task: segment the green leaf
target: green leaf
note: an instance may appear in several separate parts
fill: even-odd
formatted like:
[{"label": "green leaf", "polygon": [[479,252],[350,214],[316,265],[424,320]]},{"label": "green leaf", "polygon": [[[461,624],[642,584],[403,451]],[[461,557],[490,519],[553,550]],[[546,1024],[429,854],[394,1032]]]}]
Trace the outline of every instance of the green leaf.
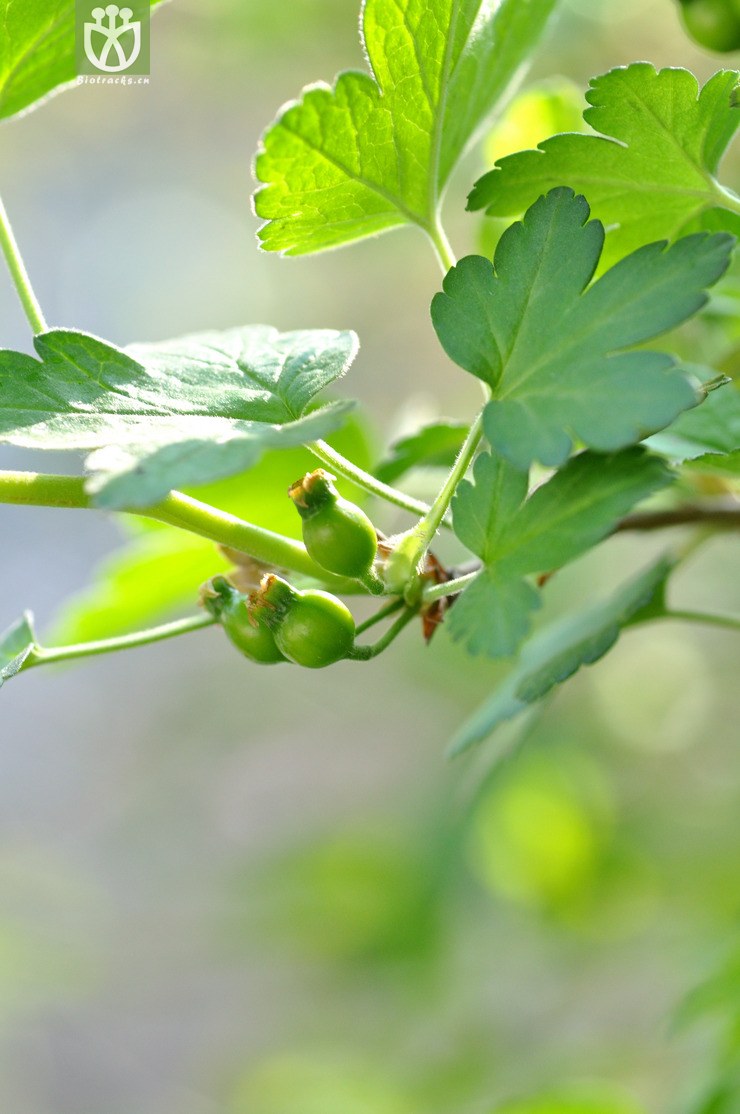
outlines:
[{"label": "green leaf", "polygon": [[476,458],[473,482],[462,481],[452,504],[454,530],[462,542],[483,560],[485,568],[452,608],[448,624],[452,637],[464,643],[469,652],[497,657],[511,656],[529,630],[531,611],[540,604],[538,595],[523,578],[530,574],[558,569],[598,543],[635,504],[671,482],[674,476],[662,460],[637,447],[608,457],[589,452],[581,453],[526,499],[526,475],[502,460],[485,453]]},{"label": "green leaf", "polygon": [[451,467],[463,443],[469,427],[465,422],[439,421],[422,428],[417,432],[394,443],[387,457],[375,470],[375,475],[385,483],[393,483],[415,467]]},{"label": "green leaf", "polygon": [[[12,116],[33,106],[43,98],[74,82],[76,74],[75,55],[75,0],[0,0],[0,25],[2,29],[2,54],[0,58],[0,119]],[[151,0],[151,8],[157,6],[163,0]]]},{"label": "green leaf", "polygon": [[23,617],[14,624],[0,636],[0,688],[20,671],[35,646],[35,637],[32,624],[34,619],[30,613],[26,612]]},{"label": "green leaf", "polygon": [[689,460],[707,454],[725,454],[740,450],[740,391],[732,385],[726,385],[710,392],[700,405],[683,414],[664,432],[649,439],[649,446],[677,460]]},{"label": "green leaf", "polygon": [[663,461],[638,446],[610,456],[584,452],[574,457],[546,483],[536,489],[512,519],[505,535],[498,526],[493,535],[496,539],[495,548],[488,551],[486,559],[508,572],[531,573],[561,567],[598,543],[628,511],[645,498],[673,482],[674,474]]},{"label": "green leaf", "polygon": [[496,657],[512,657],[529,633],[531,612],[542,606],[539,592],[524,579],[499,575],[495,568],[483,570],[457,600],[448,620],[448,628],[453,638],[464,643],[469,654]]},{"label": "green leaf", "polygon": [[728,454],[709,453],[693,458],[685,464],[690,471],[708,472],[729,477],[740,477],[740,449]]},{"label": "green leaf", "polygon": [[649,63],[636,63],[593,79],[587,96],[590,106],[583,118],[599,135],[561,134],[540,143],[537,150],[520,152],[505,158],[478,181],[469,198],[469,210],[485,209],[490,216],[511,216],[523,212],[542,192],[564,183],[585,194],[596,216],[610,229],[602,267],[657,238],[673,239],[701,228],[724,229],[737,234],[740,227],[740,199],[719,185],[715,176],[722,157],[740,122],[740,113],[731,99],[738,81],[738,71],[719,71],[700,91],[696,79],[688,70],[673,68],[657,71]]},{"label": "green leaf", "polygon": [[574,438],[595,449],[610,452],[637,441],[669,424],[680,412],[696,405],[700,395],[670,357],[655,351],[626,351],[686,320],[706,303],[705,290],[726,271],[735,239],[725,234],[696,233],[668,247],[662,242],[643,246],[588,286],[599,259],[605,233],[599,221],[590,221],[587,201],[567,188],[557,188],[535,202],[523,217],[502,235],[493,262],[478,256],[467,257],[450,270],[432,304],[432,319],[441,343],[452,360],[490,385],[494,399],[486,407],[484,429],[493,447],[522,469],[535,460],[556,467],[569,456]]},{"label": "green leaf", "polygon": [[[661,559],[630,580],[608,599],[578,614],[571,614],[539,631],[524,647],[517,665],[504,682],[471,718],[464,724],[451,743],[450,754],[456,755],[483,741],[502,723],[519,715],[553,688],[569,678],[583,666],[594,663],[611,649],[623,629],[643,615],[654,618],[660,613],[665,585],[673,566],[666,558]],[[656,603],[655,610],[650,611],[651,603]]]},{"label": "green leaf", "polygon": [[266,133],[255,164],[256,179],[265,185],[254,196],[255,213],[266,222],[259,233],[264,249],[296,255],[333,248],[405,223],[415,223],[430,231],[435,226],[441,193],[460,155],[493,106],[509,89],[544,29],[556,0],[504,0],[496,6],[476,0],[367,0],[363,10],[361,36],[372,73],[351,72],[341,73],[333,89],[323,85],[310,87],[299,101],[288,106]]},{"label": "green leaf", "polygon": [[115,509],[153,504],[174,488],[205,482],[245,470],[267,449],[300,445],[324,436],[342,423],[351,404],[337,403],[310,411],[315,395],[344,374],[358,350],[354,333],[316,330],[281,334],[267,326],[251,326],[218,333],[202,333],[158,344],[134,345],[123,351],[84,333],[60,330],[40,335],[34,341],[41,362],[20,353],[0,351],[0,441],[33,448],[96,450],[87,462],[95,474],[88,487],[98,505]]}]

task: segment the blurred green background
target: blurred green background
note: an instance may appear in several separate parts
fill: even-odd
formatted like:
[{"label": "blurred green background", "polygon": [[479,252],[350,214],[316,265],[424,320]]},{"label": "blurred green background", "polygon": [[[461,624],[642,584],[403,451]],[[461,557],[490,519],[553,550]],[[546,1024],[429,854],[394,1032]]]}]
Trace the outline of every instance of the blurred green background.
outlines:
[{"label": "blurred green background", "polygon": [[[584,671],[524,727],[505,729],[470,760],[445,763],[445,742],[506,669],[466,658],[441,632],[428,649],[411,633],[370,666],[342,664],[323,674],[291,673],[288,700],[282,672],[247,667],[215,631],[68,669],[36,671],[3,690],[0,726],[0,1109],[11,1114],[596,1114],[737,1114],[740,1109],[740,817],[738,651],[731,633],[664,624],[632,632],[596,668]],[[469,417],[478,387],[445,360],[429,327],[428,304],[440,281],[429,245],[412,229],[325,256],[286,261],[257,252],[249,166],[262,129],[302,85],[361,64],[356,1],[174,0],[153,19],[151,86],[76,88],[0,131],[3,194],[48,320],[126,343],[263,320],[278,327],[355,327],[363,347],[343,391],[367,404],[372,453],[431,416]],[[528,83],[561,74],[583,87],[591,75],[633,60],[687,66],[703,79],[729,61],[697,51],[682,34],[672,0],[563,0],[560,18],[538,55]],[[0,628],[33,606],[43,634],[69,593],[80,591],[123,539],[117,522],[95,514],[0,507],[3,583]],[[548,590],[548,613],[609,588],[660,551],[666,540],[618,538],[564,572]],[[737,539],[710,542],[679,575],[672,592],[681,607],[740,610]],[[480,244],[482,221],[461,211],[464,195],[484,163],[479,149],[456,174],[446,204],[448,230],[459,256]],[[9,282],[0,278],[4,346],[28,349],[28,332]],[[70,468],[70,462],[2,448],[2,467]],[[738,157],[726,163],[725,181],[740,186]],[[389,532],[405,521],[381,510],[377,522]],[[415,476],[416,492],[428,491],[429,476]]]}]

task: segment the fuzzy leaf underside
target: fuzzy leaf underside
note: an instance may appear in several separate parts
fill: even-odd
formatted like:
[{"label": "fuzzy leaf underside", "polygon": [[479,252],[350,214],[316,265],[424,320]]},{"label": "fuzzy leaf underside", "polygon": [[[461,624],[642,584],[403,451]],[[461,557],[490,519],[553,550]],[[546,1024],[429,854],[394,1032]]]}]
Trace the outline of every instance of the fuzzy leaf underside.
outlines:
[{"label": "fuzzy leaf underside", "polygon": [[450,755],[457,755],[487,738],[500,724],[517,716],[543,697],[554,687],[568,679],[583,666],[596,662],[610,650],[626,626],[638,620],[641,613],[655,617],[656,612],[650,608],[658,601],[657,613],[667,579],[673,567],[669,560],[663,558],[630,580],[608,599],[589,608],[582,613],[569,615],[539,631],[523,648],[519,661],[506,680],[457,733],[450,746]]},{"label": "fuzzy leaf underside", "polygon": [[739,76],[737,71],[718,71],[700,91],[696,78],[683,68],[657,70],[649,63],[636,63],[593,78],[587,97],[590,105],[583,118],[599,135],[564,133],[541,142],[537,149],[507,156],[477,182],[469,198],[469,210],[483,209],[491,216],[514,216],[524,211],[542,192],[564,183],[586,196],[595,216],[609,229],[602,266],[607,266],[647,242],[664,238],[670,240],[704,228],[740,233],[739,198],[719,185],[716,176],[721,159],[740,122],[740,111],[733,99]]},{"label": "fuzzy leaf underside", "polygon": [[520,72],[544,28],[557,0],[503,0],[497,5],[488,0],[367,0],[363,9],[361,34],[371,73],[347,72],[340,75],[333,88],[323,85],[307,88],[301,100],[289,105],[266,132],[255,162],[255,176],[261,185],[254,197],[255,213],[266,222],[259,234],[264,249],[297,255],[336,247],[408,222],[429,228],[434,224],[440,192],[468,142]]},{"label": "fuzzy leaf underside", "polygon": [[531,612],[540,605],[540,595],[524,578],[532,574],[557,569],[584,553],[608,535],[619,520],[640,501],[673,481],[673,474],[663,461],[638,446],[607,457],[587,451],[572,458],[568,464],[526,498],[527,475],[501,459],[483,452],[474,463],[474,482],[462,481],[452,504],[454,530],[460,539],[485,565],[476,580],[464,591],[450,613],[448,624],[452,637],[464,644],[471,654],[484,654],[493,658],[513,656],[530,629]]},{"label": "fuzzy leaf underside", "polygon": [[[0,0],[1,51],[0,56],[0,119],[9,117],[35,106],[39,101],[73,82],[76,76],[75,55],[75,0]],[[164,0],[151,0],[151,8],[156,6]]]},{"label": "fuzzy leaf underside", "polygon": [[484,428],[491,445],[521,469],[536,460],[553,467],[566,460],[576,439],[599,451],[612,452],[663,428],[702,396],[667,354],[633,348],[686,320],[706,303],[706,291],[726,270],[735,241],[729,234],[696,233],[668,247],[664,242],[647,244],[626,257],[590,285],[604,243],[604,226],[592,219],[586,199],[561,186],[538,199],[501,237],[493,261],[470,255],[450,270],[432,304],[432,320],[441,344],[453,361],[491,386],[493,396],[485,411]]},{"label": "fuzzy leaf underside", "polygon": [[281,334],[268,326],[250,326],[219,333],[203,333],[166,342],[119,349],[87,334],[59,329],[34,338],[39,359],[9,351],[0,351],[0,441],[32,448],[89,450],[88,465],[94,474],[88,486],[99,505],[115,509],[153,504],[174,488],[205,482],[245,470],[268,448],[289,448],[324,436],[341,424],[352,404],[339,402],[311,411],[315,395],[344,374],[358,350],[354,333],[316,330]]}]

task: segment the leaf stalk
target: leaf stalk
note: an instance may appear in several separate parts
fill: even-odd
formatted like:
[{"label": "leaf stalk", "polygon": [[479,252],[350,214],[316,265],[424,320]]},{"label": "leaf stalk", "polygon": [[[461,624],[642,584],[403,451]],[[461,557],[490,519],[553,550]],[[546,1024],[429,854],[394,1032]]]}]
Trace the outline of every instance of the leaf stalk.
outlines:
[{"label": "leaf stalk", "polygon": [[201,615],[179,620],[171,623],[121,636],[92,642],[75,644],[58,647],[43,647],[36,644],[21,668],[21,672],[40,665],[50,664],[140,647],[175,637],[214,625],[216,621],[211,615]]},{"label": "leaf stalk", "polygon": [[363,661],[370,660],[384,651],[396,638],[417,613],[418,608],[407,608],[376,643],[366,646],[355,646],[352,652],[348,655],[351,660]]},{"label": "leaf stalk", "polygon": [[355,465],[322,440],[316,440],[306,446],[317,458],[343,476],[368,492],[398,507],[416,515],[425,515],[430,509],[429,505],[406,494],[384,483],[371,474]]},{"label": "leaf stalk", "polygon": [[47,331],[47,325],[39,303],[36,297],[6,210],[0,197],[0,244],[13,282],[34,336]]},{"label": "leaf stalk", "polygon": [[443,485],[430,508],[413,528],[391,540],[393,548],[386,562],[385,578],[390,592],[405,593],[407,599],[413,599],[425,554],[444,519],[458,485],[467,472],[482,436],[482,410],[471,426],[455,461]]}]

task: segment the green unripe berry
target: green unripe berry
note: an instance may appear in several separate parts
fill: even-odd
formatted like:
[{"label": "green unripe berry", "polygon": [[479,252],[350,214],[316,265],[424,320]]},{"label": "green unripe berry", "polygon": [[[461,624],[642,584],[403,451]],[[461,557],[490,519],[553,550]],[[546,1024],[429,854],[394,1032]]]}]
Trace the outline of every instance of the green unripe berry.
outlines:
[{"label": "green unripe berry", "polygon": [[733,0],[680,0],[682,21],[689,36],[699,45],[716,52],[731,52],[740,49],[740,11]]},{"label": "green unripe berry", "polygon": [[240,593],[223,577],[219,576],[211,581],[204,595],[204,605],[218,620],[232,644],[245,656],[251,660],[260,664],[273,664],[287,659],[277,646],[273,632],[260,616],[250,611],[248,599]]},{"label": "green unripe berry", "polygon": [[289,488],[289,494],[301,516],[303,540],[309,554],[315,562],[328,571],[338,575],[356,578],[364,577],[372,567],[377,551],[377,533],[370,519],[359,507],[340,496],[333,483],[334,477],[319,469],[306,475]]},{"label": "green unripe berry", "polygon": [[295,663],[310,668],[322,668],[347,657],[354,647],[355,625],[351,612],[337,597],[319,590],[298,591],[281,578],[274,575],[267,575],[263,580],[260,590],[252,599],[253,610],[271,629],[277,646],[284,656]]}]

